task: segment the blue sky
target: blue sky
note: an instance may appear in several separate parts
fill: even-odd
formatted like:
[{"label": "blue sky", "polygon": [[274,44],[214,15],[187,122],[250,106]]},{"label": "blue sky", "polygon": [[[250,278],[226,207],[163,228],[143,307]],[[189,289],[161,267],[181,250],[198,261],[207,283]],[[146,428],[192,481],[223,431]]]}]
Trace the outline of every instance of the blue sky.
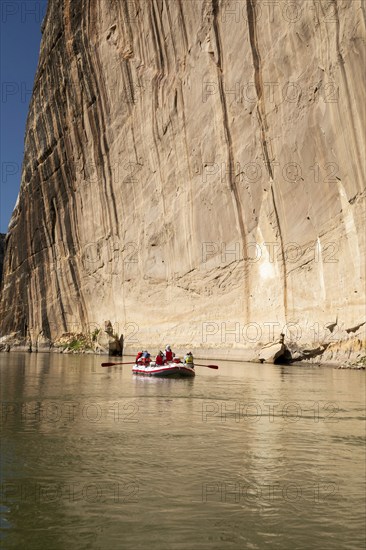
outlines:
[{"label": "blue sky", "polygon": [[0,192],[0,233],[6,233],[11,214],[15,204],[20,185],[21,169],[24,147],[25,124],[38,60],[41,36],[40,27],[47,9],[47,0],[25,0],[21,1],[11,0],[0,0],[1,11],[0,32],[1,51],[0,56],[1,70],[0,74],[1,86],[0,118],[1,124],[0,161],[1,169]]}]

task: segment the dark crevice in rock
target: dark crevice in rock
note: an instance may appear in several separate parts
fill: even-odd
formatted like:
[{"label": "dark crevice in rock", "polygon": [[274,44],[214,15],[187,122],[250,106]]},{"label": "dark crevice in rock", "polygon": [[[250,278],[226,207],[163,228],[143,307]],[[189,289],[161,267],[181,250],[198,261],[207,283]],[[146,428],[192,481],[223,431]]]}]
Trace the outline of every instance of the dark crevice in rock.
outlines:
[{"label": "dark crevice in rock", "polygon": [[151,16],[152,26],[154,34],[156,51],[157,55],[157,60],[158,58],[160,62],[160,66],[159,68],[162,73],[164,73],[164,69],[165,67],[163,50],[160,38],[161,38],[161,34],[158,27],[155,9],[156,4],[153,1],[151,4]]},{"label": "dark crevice in rock", "polygon": [[181,27],[183,33],[185,50],[188,50],[188,39],[187,30],[182,7],[182,0],[178,0],[179,11],[180,15]]},{"label": "dark crevice in rock", "polygon": [[283,365],[290,364],[293,360],[292,355],[289,349],[286,348],[283,354],[276,358],[274,362],[274,364],[278,365]]},{"label": "dark crevice in rock", "polygon": [[[228,164],[228,176],[230,184],[230,188],[234,196],[236,213],[240,231],[244,257],[248,257],[247,237],[243,215],[243,209],[235,176],[235,166],[231,133],[228,116],[228,109],[227,105],[223,79],[222,52],[222,48],[219,27],[218,13],[219,9],[218,4],[218,0],[212,0],[213,18],[213,26],[216,43],[217,55],[217,74],[223,118],[223,123],[225,139],[227,144]],[[248,263],[244,261],[244,296],[246,320],[250,322],[250,306],[249,302],[250,288],[250,283]]]},{"label": "dark crevice in rock", "polygon": [[309,359],[322,355],[326,350],[330,344],[331,343],[324,343],[316,348],[310,349],[305,349],[300,352],[300,356],[296,358],[296,361],[306,360]]},{"label": "dark crevice in rock", "polygon": [[[355,105],[349,85],[346,69],[345,61],[341,50],[340,31],[340,25],[338,5],[337,0],[331,0],[334,7],[334,12],[336,24],[336,47],[339,67],[342,75],[343,82],[345,89],[345,95],[348,106],[349,112],[352,113]],[[364,119],[360,113],[356,113],[355,116],[350,117],[349,121],[351,125],[354,148],[355,148],[357,152],[358,162],[353,162],[356,169],[363,166],[364,155],[361,151],[358,137],[358,133],[355,126],[355,121]],[[362,182],[362,176],[360,180]]]},{"label": "dark crevice in rock", "polygon": [[265,163],[271,183],[271,194],[279,237],[282,258],[283,274],[283,288],[284,308],[285,318],[287,318],[288,297],[287,296],[287,280],[286,263],[283,238],[281,229],[279,213],[277,207],[273,185],[274,176],[272,168],[268,149],[267,136],[268,129],[264,98],[264,90],[262,73],[261,58],[259,50],[257,35],[257,25],[256,0],[247,0],[247,13],[250,43],[254,69],[254,76],[257,99],[257,114],[261,138],[261,142]]},{"label": "dark crevice in rock", "polygon": [[358,332],[356,331],[360,329],[360,328],[366,324],[366,322],[363,322],[353,327],[346,329],[346,332],[349,333],[353,333]]}]

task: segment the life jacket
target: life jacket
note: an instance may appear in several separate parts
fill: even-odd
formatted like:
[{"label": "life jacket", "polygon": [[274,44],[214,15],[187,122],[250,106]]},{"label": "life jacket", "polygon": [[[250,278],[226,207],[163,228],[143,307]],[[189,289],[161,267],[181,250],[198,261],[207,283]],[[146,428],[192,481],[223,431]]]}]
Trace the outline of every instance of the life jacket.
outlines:
[{"label": "life jacket", "polygon": [[173,359],[173,352],[168,350],[166,350],[165,354],[167,362],[168,361],[172,361]]},{"label": "life jacket", "polygon": [[158,365],[163,365],[163,357],[159,354],[156,356],[155,363]]},{"label": "life jacket", "polygon": [[140,353],[139,351],[136,357],[136,362],[138,362],[138,360],[142,357],[143,353],[141,350]]},{"label": "life jacket", "polygon": [[187,355],[185,358],[185,363],[190,364],[188,363],[192,364],[193,362],[193,356],[191,355]]}]

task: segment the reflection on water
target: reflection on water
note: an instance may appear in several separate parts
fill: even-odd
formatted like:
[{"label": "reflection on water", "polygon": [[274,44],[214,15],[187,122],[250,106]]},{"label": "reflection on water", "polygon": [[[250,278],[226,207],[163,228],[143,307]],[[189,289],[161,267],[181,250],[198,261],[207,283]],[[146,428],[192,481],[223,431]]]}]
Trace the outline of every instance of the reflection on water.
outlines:
[{"label": "reflection on water", "polygon": [[222,363],[217,371],[197,367],[196,378],[176,380],[133,377],[129,366],[102,368],[98,357],[37,354],[0,354],[2,414],[2,474],[1,533],[4,548],[51,549],[167,549],[171,550],[246,549],[361,549],[365,542],[365,430],[364,426],[365,372],[323,368]]}]

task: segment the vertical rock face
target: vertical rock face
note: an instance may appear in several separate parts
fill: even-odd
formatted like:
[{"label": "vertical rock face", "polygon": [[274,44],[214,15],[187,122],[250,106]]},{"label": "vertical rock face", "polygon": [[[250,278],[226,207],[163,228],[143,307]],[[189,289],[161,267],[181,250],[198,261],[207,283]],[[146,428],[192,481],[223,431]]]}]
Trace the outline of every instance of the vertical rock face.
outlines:
[{"label": "vertical rock face", "polygon": [[6,235],[0,233],[0,286],[1,284],[3,269],[3,265],[5,249],[5,239]]},{"label": "vertical rock face", "polygon": [[295,340],[318,341],[328,323],[337,321],[337,327],[355,327],[364,317],[364,268],[365,264],[364,93],[360,80],[365,61],[365,14],[363,1],[295,2],[146,0],[51,0],[43,27],[43,40],[27,124],[21,191],[10,225],[0,309],[1,334],[25,330],[34,339],[40,331],[52,339],[69,330],[89,331],[110,318],[118,333],[124,332],[126,345],[164,343],[243,348],[282,332],[285,324]]}]

